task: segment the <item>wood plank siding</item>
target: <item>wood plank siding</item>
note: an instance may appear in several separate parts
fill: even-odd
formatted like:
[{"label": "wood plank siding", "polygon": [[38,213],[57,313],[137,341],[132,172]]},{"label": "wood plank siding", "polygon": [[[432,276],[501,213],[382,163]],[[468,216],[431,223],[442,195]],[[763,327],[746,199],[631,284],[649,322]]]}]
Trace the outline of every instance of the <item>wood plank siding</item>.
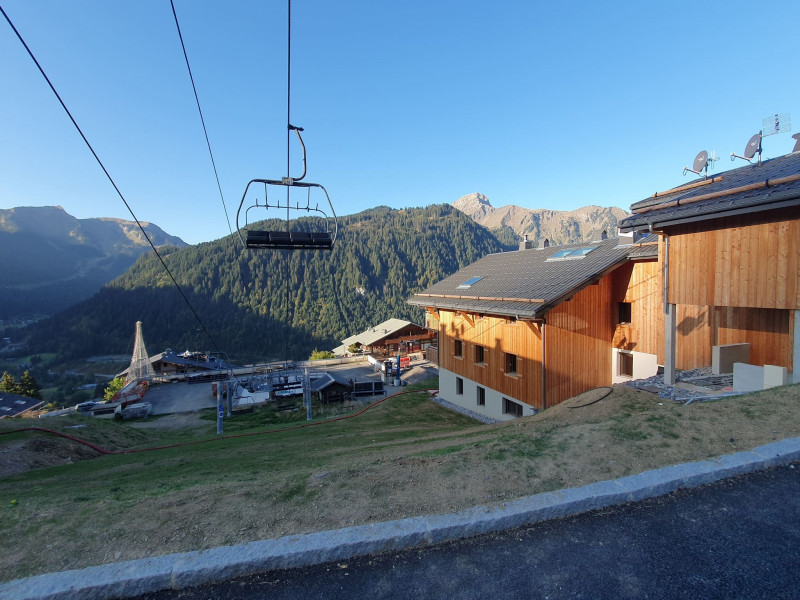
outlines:
[{"label": "wood plank siding", "polygon": [[[678,304],[677,369],[688,369],[711,366],[711,346],[746,342],[751,344],[750,362],[754,364],[772,364],[792,368],[793,310],[800,308],[800,253],[797,248],[800,237],[800,208],[790,208],[752,215],[744,215],[671,227],[668,231],[670,248],[669,265],[669,302]],[[663,237],[660,244],[659,263],[664,259]],[[663,361],[663,355],[659,351],[659,362]]]},{"label": "wood plank siding", "polygon": [[[542,405],[542,329],[539,323],[509,320],[503,317],[459,314],[445,309],[439,309],[440,367],[540,409]],[[611,384],[611,344],[617,304],[611,301],[612,275],[606,275],[598,284],[588,286],[546,314],[546,405],[552,406],[589,389]],[[505,353],[511,353],[517,356],[517,374],[506,374]],[[475,346],[484,346],[484,363],[476,362]],[[456,342],[460,342],[460,356],[455,356]]]},{"label": "wood plank siding", "polygon": [[668,230],[670,241],[669,302],[676,304],[784,309],[800,309],[800,253],[797,248],[800,237],[800,208],[790,208],[752,215],[730,217],[711,222],[701,222],[673,227]]},{"label": "wood plank siding", "polygon": [[656,260],[627,263],[613,272],[612,277],[613,290],[612,301],[612,313],[616,303],[625,302],[631,304],[631,319],[629,323],[616,323],[612,344],[614,348],[647,353],[661,356],[663,351],[664,317],[663,288],[661,278],[661,266]]},{"label": "wood plank siding", "polygon": [[570,300],[562,303],[548,313],[545,337],[546,351],[546,402],[549,407],[590,389],[611,384],[611,345],[616,319],[616,303],[611,301],[613,273],[602,278],[598,284],[589,286],[580,291]]},{"label": "wood plank siding", "polygon": [[[541,409],[541,334],[538,326],[532,323],[509,320],[503,317],[470,315],[473,325],[463,316],[452,311],[440,309],[439,352],[439,366],[510,397],[518,399],[537,408]],[[506,374],[505,356],[507,352],[517,355],[517,374]],[[476,362],[476,346],[483,346],[483,363]],[[456,340],[461,343],[461,356],[454,356]]]}]

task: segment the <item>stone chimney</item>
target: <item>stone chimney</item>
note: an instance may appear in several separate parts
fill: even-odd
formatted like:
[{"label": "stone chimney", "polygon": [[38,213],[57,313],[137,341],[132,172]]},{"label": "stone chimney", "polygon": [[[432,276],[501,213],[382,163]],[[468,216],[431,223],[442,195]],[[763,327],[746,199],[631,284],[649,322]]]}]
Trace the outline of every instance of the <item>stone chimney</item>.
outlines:
[{"label": "stone chimney", "polygon": [[602,232],[594,232],[592,240],[592,242],[597,243],[601,242],[607,239],[608,238],[607,231],[605,230],[600,231]]},{"label": "stone chimney", "polygon": [[544,240],[538,242],[537,245],[537,249],[540,249],[547,248],[551,245],[548,239],[544,239]]},{"label": "stone chimney", "polygon": [[524,233],[523,239],[524,240],[520,242],[519,249],[520,251],[524,250],[528,250],[532,248],[533,248],[533,243],[532,241],[528,239],[528,235]]}]

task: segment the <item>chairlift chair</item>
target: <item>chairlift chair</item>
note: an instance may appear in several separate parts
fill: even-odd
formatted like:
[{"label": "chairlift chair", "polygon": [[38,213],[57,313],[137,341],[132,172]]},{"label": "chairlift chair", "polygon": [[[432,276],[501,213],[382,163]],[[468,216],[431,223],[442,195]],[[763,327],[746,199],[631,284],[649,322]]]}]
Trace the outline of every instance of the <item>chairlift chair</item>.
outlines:
[{"label": "chairlift chair", "polygon": [[[261,179],[253,179],[247,185],[237,212],[236,221],[239,237],[245,247],[255,249],[284,249],[291,250],[310,249],[331,250],[336,239],[338,231],[338,222],[327,190],[320,184],[301,181],[306,176],[306,149],[300,134],[301,128],[289,125],[290,130],[295,130],[303,151],[303,173],[299,178],[284,177],[279,180]],[[249,227],[250,213],[252,209],[262,209],[262,216],[258,220],[270,218],[280,218],[285,219],[286,228],[282,230],[254,230]],[[296,217],[303,214],[321,217],[324,226],[311,231],[297,229]],[[249,205],[242,213],[250,188],[254,184],[264,185],[264,199],[262,203],[257,197],[254,203]],[[298,201],[291,197],[292,188],[306,191],[304,200]],[[320,190],[327,204],[320,207],[320,201],[315,201],[312,205],[312,193]],[[316,197],[322,200],[318,192]],[[294,213],[295,219],[291,218]]]}]

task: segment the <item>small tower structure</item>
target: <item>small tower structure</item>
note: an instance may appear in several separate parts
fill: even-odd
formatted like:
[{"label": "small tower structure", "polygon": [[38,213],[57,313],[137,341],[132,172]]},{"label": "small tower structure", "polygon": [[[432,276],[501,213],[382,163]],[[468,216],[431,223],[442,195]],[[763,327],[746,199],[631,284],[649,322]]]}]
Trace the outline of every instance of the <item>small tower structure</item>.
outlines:
[{"label": "small tower structure", "polygon": [[155,374],[146,349],[143,338],[141,321],[136,321],[135,340],[132,358],[125,383],[145,381],[150,382],[154,378]]}]

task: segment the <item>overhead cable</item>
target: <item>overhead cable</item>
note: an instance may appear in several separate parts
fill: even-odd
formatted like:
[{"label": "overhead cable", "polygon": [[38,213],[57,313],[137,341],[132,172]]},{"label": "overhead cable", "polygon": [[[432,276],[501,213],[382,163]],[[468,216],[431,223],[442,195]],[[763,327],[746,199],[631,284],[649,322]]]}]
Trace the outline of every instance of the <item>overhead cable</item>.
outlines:
[{"label": "overhead cable", "polygon": [[189,61],[173,0],[170,0],[170,2],[176,26],[186,64],[195,98],[206,141],[219,192],[231,236],[233,237],[232,229],[226,205],[221,187],[220,181],[213,154],[197,91]]},{"label": "overhead cable", "polygon": [[174,277],[144,228],[96,152],[71,113],[33,53],[1,5],[0,11],[12,29],[56,97],[69,118],[118,195],[124,204],[147,241],[182,298],[215,349],[220,350],[187,297]]}]

